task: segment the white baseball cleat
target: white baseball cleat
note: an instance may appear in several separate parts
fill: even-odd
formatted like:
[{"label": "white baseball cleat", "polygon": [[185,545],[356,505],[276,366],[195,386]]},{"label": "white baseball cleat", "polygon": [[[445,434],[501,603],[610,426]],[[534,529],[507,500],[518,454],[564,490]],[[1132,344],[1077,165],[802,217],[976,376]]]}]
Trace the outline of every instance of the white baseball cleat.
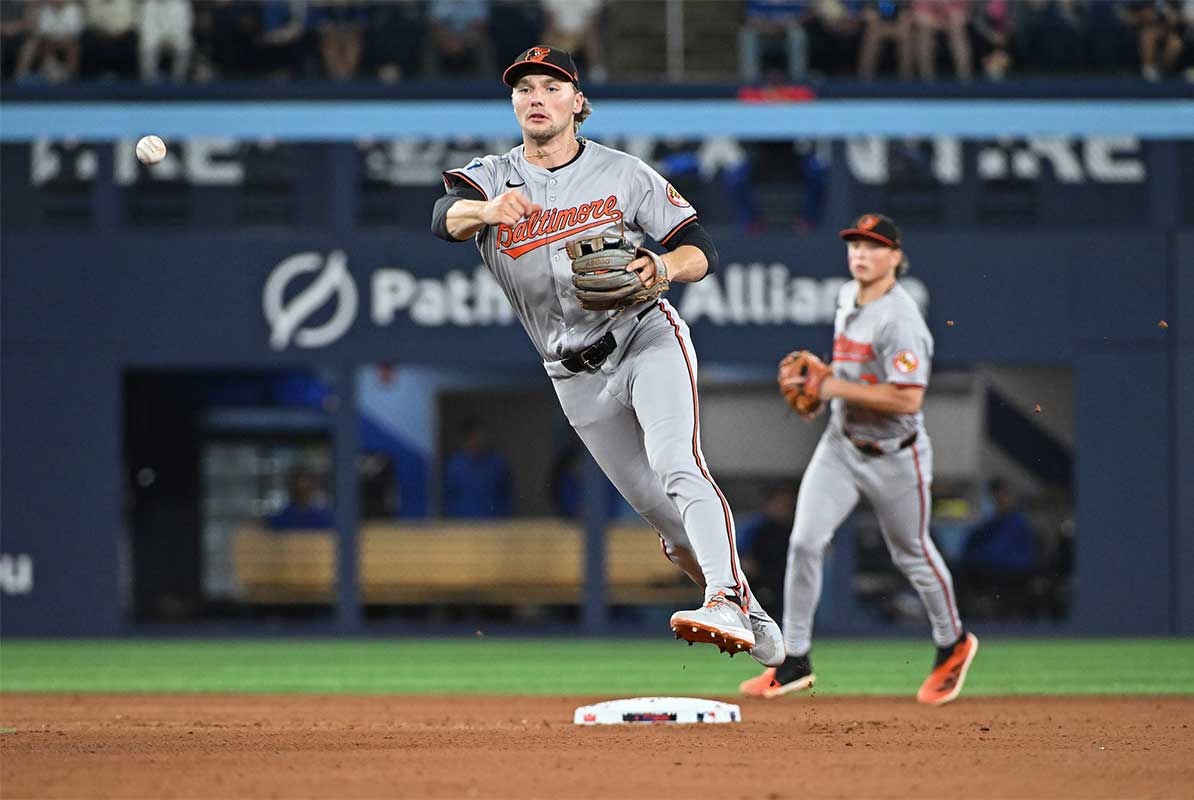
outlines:
[{"label": "white baseball cleat", "polygon": [[691,644],[700,643],[714,644],[723,652],[729,653],[731,657],[739,652],[750,652],[755,646],[756,642],[749,617],[736,602],[727,598],[724,592],[719,592],[702,607],[691,611],[679,611],[672,615],[670,623],[676,638],[686,640]]},{"label": "white baseball cleat", "polygon": [[786,652],[782,634],[780,627],[752,597],[752,607],[749,613],[749,619],[756,643],[751,651],[751,656],[758,662],[766,667],[777,667],[785,661]]}]

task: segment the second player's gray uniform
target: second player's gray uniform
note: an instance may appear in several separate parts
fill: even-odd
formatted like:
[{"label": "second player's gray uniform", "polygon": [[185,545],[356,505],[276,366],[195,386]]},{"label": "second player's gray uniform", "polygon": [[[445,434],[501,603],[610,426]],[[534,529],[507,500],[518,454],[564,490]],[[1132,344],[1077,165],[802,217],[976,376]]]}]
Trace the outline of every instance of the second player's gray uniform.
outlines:
[{"label": "second player's gray uniform", "polygon": [[[668,557],[680,564],[681,550],[692,551],[704,577],[707,599],[720,591],[750,599],[747,582],[738,564],[733,517],[728,503],[710,474],[700,443],[696,356],[686,324],[667,300],[641,304],[618,313],[586,311],[576,300],[566,242],[623,231],[629,240],[640,245],[646,233],[663,244],[697,217],[695,210],[657,173],[639,159],[588,140],[576,160],[553,171],[527,162],[521,145],[503,155],[486,156],[443,175],[449,189],[463,181],[489,200],[514,187],[543,210],[513,226],[486,226],[474,237],[481,254],[542,357],[564,412],[594,458],[624,497],[661,534]],[[572,372],[563,362],[611,332],[618,346],[597,369]]]},{"label": "second player's gray uniform", "polygon": [[[788,654],[803,655],[810,651],[814,613],[821,593],[823,555],[835,532],[862,496],[872,504],[894,563],[907,576],[919,594],[928,613],[937,646],[953,644],[962,632],[949,571],[929,535],[932,451],[921,413],[902,415],[882,414],[835,397],[830,402],[831,418],[801,481],[786,570],[783,630]],[[934,341],[912,297],[897,283],[881,298],[862,306],[856,305],[857,282],[845,283],[838,297],[832,367],[834,376],[848,381],[928,387]]]}]

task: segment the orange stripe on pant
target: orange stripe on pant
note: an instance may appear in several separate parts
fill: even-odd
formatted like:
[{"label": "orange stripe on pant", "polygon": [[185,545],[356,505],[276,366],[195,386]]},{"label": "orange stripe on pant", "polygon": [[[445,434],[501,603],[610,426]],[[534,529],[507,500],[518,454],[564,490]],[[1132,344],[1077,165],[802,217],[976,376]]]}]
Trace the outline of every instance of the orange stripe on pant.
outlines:
[{"label": "orange stripe on pant", "polygon": [[923,477],[918,454],[914,444],[911,448],[917,475],[918,489],[918,497],[920,509],[920,533],[919,537],[922,553],[942,587],[950,612],[950,617],[955,633],[955,639],[961,637],[961,630],[960,621],[955,613],[955,606],[949,586],[929,555],[926,540],[928,528],[926,513],[925,492]]},{"label": "orange stripe on pant", "polygon": [[748,608],[750,601],[745,582],[740,575],[738,566],[732,514],[726,499],[706,468],[701,458],[699,446],[699,401],[695,376],[692,369],[692,363],[686,348],[678,325],[662,301],[656,305],[665,315],[673,330],[686,364],[690,383],[694,418],[692,441],[692,451],[695,462],[702,475],[709,483],[718,497],[722,507],[725,519],[727,544],[729,548],[731,572],[739,600],[743,608]]}]

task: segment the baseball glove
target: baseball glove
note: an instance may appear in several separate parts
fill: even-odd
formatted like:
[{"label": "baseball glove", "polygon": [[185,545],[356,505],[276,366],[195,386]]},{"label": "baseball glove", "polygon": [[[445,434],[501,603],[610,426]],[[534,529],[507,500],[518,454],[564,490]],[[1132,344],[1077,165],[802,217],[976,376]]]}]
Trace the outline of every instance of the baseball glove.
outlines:
[{"label": "baseball glove", "polygon": [[[665,264],[660,256],[644,248],[635,246],[623,238],[610,236],[601,236],[569,242],[565,247],[572,262],[573,282],[578,300],[584,309],[596,311],[616,311],[642,301],[654,300],[667,291],[670,285]],[[656,272],[655,280],[649,288],[644,286],[638,273],[626,270],[629,264],[640,256],[647,256],[654,261]]]},{"label": "baseball glove", "polygon": [[801,415],[808,416],[814,415],[821,407],[820,388],[822,380],[833,370],[813,353],[804,350],[790,352],[779,362],[778,381],[780,390],[788,404]]}]

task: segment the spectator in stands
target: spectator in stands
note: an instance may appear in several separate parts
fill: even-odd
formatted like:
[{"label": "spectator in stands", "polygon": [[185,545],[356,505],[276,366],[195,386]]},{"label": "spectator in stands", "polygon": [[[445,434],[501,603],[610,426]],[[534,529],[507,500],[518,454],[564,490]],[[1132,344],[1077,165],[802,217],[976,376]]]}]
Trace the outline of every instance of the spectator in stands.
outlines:
[{"label": "spectator in stands", "polygon": [[367,20],[366,10],[357,0],[325,0],[312,9],[311,23],[318,39],[324,74],[334,80],[346,80],[356,77],[361,60],[364,40],[364,27]]},{"label": "spectator in stands", "polygon": [[1012,62],[1011,57],[1012,23],[1009,4],[1011,0],[987,0],[983,3],[975,7],[971,22],[972,43],[976,61],[980,66],[985,77],[991,80],[1002,80],[1009,72]]},{"label": "spectator in stands", "polygon": [[778,483],[765,489],[762,505],[757,513],[739,525],[736,538],[744,569],[750,576],[751,585],[764,609],[773,614],[782,611],[783,589],[789,539],[793,526],[797,493],[795,487],[784,483]]},{"label": "spectator in stands", "polygon": [[388,3],[384,4],[371,4],[368,8],[368,24],[365,31],[364,68],[367,73],[386,83],[391,83],[417,75],[423,58],[426,35],[425,8],[423,3]]},{"label": "spectator in stands", "polygon": [[29,0],[14,0],[10,2],[0,2],[0,77],[7,79],[12,76],[16,68],[17,56],[22,50],[27,37],[35,28],[37,13],[36,5]]},{"label": "spectator in stands", "polygon": [[967,30],[967,0],[915,0],[913,7],[913,26],[916,49],[916,61],[920,79],[933,81],[936,76],[937,44],[939,36],[944,35],[950,48],[956,75],[960,80],[969,80],[972,76],[971,53]]},{"label": "spectator in stands", "polygon": [[1185,0],[1182,7],[1181,16],[1182,39],[1183,47],[1178,62],[1178,67],[1182,75],[1187,81],[1194,82],[1194,0]]},{"label": "spectator in stands", "polygon": [[855,71],[858,58],[858,49],[862,26],[856,2],[847,3],[842,0],[814,0],[813,11],[805,26],[809,41],[809,64],[812,71],[830,75],[852,75]]},{"label": "spectator in stands", "polygon": [[469,420],[462,429],[463,446],[446,460],[443,471],[443,513],[445,517],[464,518],[495,518],[510,517],[512,509],[511,471],[508,461],[490,446],[484,425],[478,420]]},{"label": "spectator in stands", "polygon": [[959,585],[966,594],[1004,600],[1004,610],[1010,610],[1007,605],[1024,596],[1027,584],[1038,570],[1036,536],[1025,513],[1020,509],[1015,492],[1004,478],[995,478],[988,484],[988,491],[994,504],[994,511],[991,517],[973,529],[966,540],[961,559]]},{"label": "spectator in stands", "polygon": [[429,71],[434,74],[445,74],[451,76],[474,76],[491,73],[493,61],[488,29],[490,10],[487,0],[431,0],[428,10],[432,47],[430,51]]},{"label": "spectator in stands", "polygon": [[276,531],[297,530],[321,530],[335,528],[334,515],[327,503],[319,478],[308,468],[300,466],[292,469],[287,477],[288,502],[280,511],[268,517],[266,521],[269,528]]},{"label": "spectator in stands", "polygon": [[286,79],[307,75],[309,50],[308,27],[308,5],[306,0],[268,0],[259,7],[261,30],[258,52],[259,66],[265,77]]},{"label": "spectator in stands", "polygon": [[764,71],[763,61],[768,60],[777,39],[783,42],[786,55],[786,78],[795,84],[807,80],[808,62],[808,38],[804,26],[810,17],[810,3],[791,0],[747,0],[744,24],[739,32],[739,53],[740,75],[745,82],[758,82]]},{"label": "spectator in stands", "polygon": [[1183,50],[1181,6],[1174,0],[1135,0],[1124,4],[1122,14],[1127,25],[1136,32],[1141,75],[1147,80],[1155,81],[1176,67]]},{"label": "spectator in stands", "polygon": [[875,78],[884,45],[890,42],[894,44],[900,80],[911,80],[913,76],[913,44],[912,15],[903,0],[876,0],[867,4],[862,10],[863,28],[859,59],[859,77],[864,80],[871,80]]},{"label": "spectator in stands", "polygon": [[601,24],[603,0],[541,0],[547,23],[542,38],[546,42],[570,53],[588,82],[603,83],[608,75],[605,65],[602,45]]},{"label": "spectator in stands", "polygon": [[[585,511],[585,468],[589,458],[578,437],[570,430],[567,444],[561,448],[554,459],[548,483],[549,498],[556,516],[568,518],[581,518]],[[606,502],[605,513],[609,519],[626,518],[638,518],[638,514],[629,505],[609,480],[602,473],[601,480]]]},{"label": "spectator in stands", "polygon": [[142,0],[139,44],[141,75],[142,81],[153,82],[160,79],[159,71],[163,53],[168,51],[171,61],[171,76],[174,81],[181,82],[187,78],[193,49],[193,14],[190,0]]},{"label": "spectator in stands", "polygon": [[1072,0],[1026,0],[1013,5],[1017,43],[1016,62],[1032,72],[1047,73],[1063,72],[1078,68],[1083,60],[1082,21]]},{"label": "spectator in stands", "polygon": [[[1136,33],[1127,25],[1120,2],[1088,2],[1082,10],[1082,70],[1093,74],[1116,73],[1126,73],[1138,69]],[[1023,12],[1013,3],[1013,19]]]},{"label": "spectator in stands", "polygon": [[85,77],[101,77],[109,75],[121,78],[132,78],[136,73],[137,53],[137,9],[135,0],[85,0],[85,14],[86,26],[83,34],[81,75]]},{"label": "spectator in stands", "polygon": [[195,72],[196,80],[245,78],[253,71],[251,64],[256,46],[262,33],[260,12],[254,0],[210,0],[196,5],[194,25],[197,55]]},{"label": "spectator in stands", "polygon": [[26,39],[18,56],[16,79],[24,79],[35,73],[49,82],[59,82],[76,78],[79,71],[81,49],[80,41],[84,25],[83,13],[79,3],[65,0],[45,0],[37,11],[33,26],[32,35]]}]

